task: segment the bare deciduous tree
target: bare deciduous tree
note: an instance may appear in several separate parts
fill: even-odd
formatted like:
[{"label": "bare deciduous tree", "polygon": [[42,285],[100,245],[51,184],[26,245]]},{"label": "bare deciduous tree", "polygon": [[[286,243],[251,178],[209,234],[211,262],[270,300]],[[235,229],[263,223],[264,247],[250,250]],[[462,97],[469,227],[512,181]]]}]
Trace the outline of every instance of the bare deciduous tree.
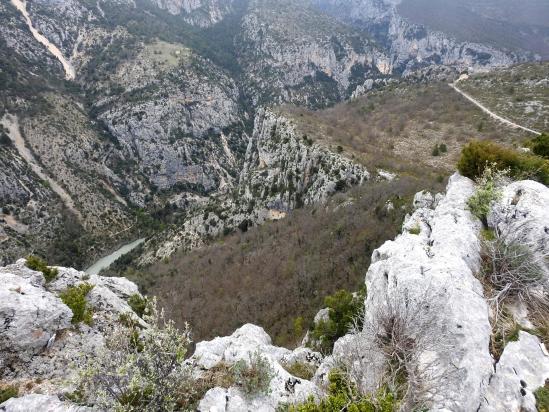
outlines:
[{"label": "bare deciduous tree", "polygon": [[482,266],[480,274],[480,279],[483,283],[491,308],[491,321],[493,330],[492,343],[492,351],[497,357],[503,348],[508,336],[517,329],[516,321],[506,310],[509,305],[518,305],[527,308],[531,318],[542,333],[542,339],[547,340],[547,334],[549,313],[548,276],[547,264],[549,256],[543,247],[528,240],[527,234],[531,229],[531,222],[527,220],[519,224],[512,224],[513,216],[507,213],[502,219],[504,229],[496,228],[493,239],[482,241]]},{"label": "bare deciduous tree", "polygon": [[400,399],[401,410],[405,411],[428,407],[442,382],[450,377],[455,370],[449,370],[441,363],[437,354],[441,351],[450,350],[451,346],[444,334],[441,319],[443,309],[441,302],[445,302],[442,289],[429,288],[413,298],[405,289],[383,303],[379,302],[368,308],[363,320],[363,329],[354,329],[354,335],[345,349],[345,355],[337,359],[340,368],[344,369],[363,392],[374,394],[381,389],[388,390]]}]

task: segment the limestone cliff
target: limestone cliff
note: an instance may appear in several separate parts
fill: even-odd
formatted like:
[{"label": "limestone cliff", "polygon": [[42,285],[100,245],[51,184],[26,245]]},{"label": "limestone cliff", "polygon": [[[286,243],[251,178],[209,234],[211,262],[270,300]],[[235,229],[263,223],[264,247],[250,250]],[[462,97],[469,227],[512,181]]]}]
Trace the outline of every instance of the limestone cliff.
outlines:
[{"label": "limestone cliff", "polygon": [[277,220],[285,216],[292,208],[325,201],[327,197],[350,186],[364,183],[371,178],[370,173],[363,167],[341,155],[331,152],[328,148],[312,143],[298,133],[294,124],[288,119],[268,109],[260,109],[256,117],[252,135],[249,139],[240,175],[227,188],[227,194],[223,194],[197,204],[190,212],[182,225],[173,227],[145,243],[145,253],[140,259],[141,264],[149,263],[169,256],[179,248],[191,249],[201,245],[209,237],[214,237],[237,229],[246,230],[248,226],[259,224],[267,220]]},{"label": "limestone cliff", "polygon": [[[513,340],[507,341],[497,358],[489,350],[492,331],[493,309],[477,276],[480,270],[481,247],[480,222],[467,210],[466,202],[477,188],[469,179],[454,174],[450,179],[446,194],[436,196],[422,192],[413,200],[417,210],[403,223],[403,234],[374,251],[372,263],[366,275],[367,295],[363,328],[338,340],[331,355],[324,359],[321,355],[303,347],[293,350],[275,347],[262,329],[253,325],[244,325],[231,336],[198,343],[194,354],[187,362],[199,375],[221,365],[230,366],[254,353],[260,353],[275,372],[268,394],[253,398],[245,397],[238,386],[211,388],[199,404],[200,411],[216,411],[220,408],[231,411],[275,410],[279,405],[304,401],[308,396],[323,397],[327,372],[335,366],[348,365],[350,375],[364,392],[375,392],[389,372],[385,363],[387,354],[380,345],[380,337],[387,329],[387,318],[404,320],[403,329],[413,342],[415,373],[406,377],[422,383],[413,390],[419,391],[428,410],[472,411],[536,411],[536,401],[533,394],[549,377],[549,354],[530,323],[528,312],[512,312],[521,329]],[[123,279],[87,276],[72,269],[59,268],[59,276],[52,282],[46,284],[42,274],[26,268],[22,259],[17,264],[0,269],[0,314],[3,327],[0,341],[3,382],[35,382],[27,385],[22,397],[9,400],[0,406],[6,412],[47,406],[55,411],[88,410],[59,399],[57,395],[67,389],[61,378],[66,375],[65,367],[73,356],[93,356],[111,329],[116,315],[132,311],[126,302],[130,295],[138,293],[135,285]],[[489,221],[490,227],[511,231],[524,245],[535,246],[535,253],[547,254],[547,230],[549,219],[545,206],[549,200],[549,188],[534,182],[522,181],[504,186],[502,197],[492,205]],[[70,329],[71,312],[59,298],[59,293],[69,286],[87,281],[94,286],[87,299],[94,311],[94,326],[83,325]],[[317,370],[313,380],[296,379],[281,366],[293,362],[308,364]],[[544,285],[546,289],[549,278],[545,269]]]},{"label": "limestone cliff", "polygon": [[503,51],[488,45],[471,42],[461,42],[457,40],[450,34],[432,30],[423,26],[410,23],[399,14],[396,7],[400,1],[380,0],[313,0],[314,4],[321,9],[351,24],[366,28],[379,43],[389,56],[391,66],[395,72],[399,72],[406,76],[423,67],[436,65],[455,66],[459,69],[480,70],[496,67],[506,66],[526,57],[524,53],[517,54],[509,51]]}]

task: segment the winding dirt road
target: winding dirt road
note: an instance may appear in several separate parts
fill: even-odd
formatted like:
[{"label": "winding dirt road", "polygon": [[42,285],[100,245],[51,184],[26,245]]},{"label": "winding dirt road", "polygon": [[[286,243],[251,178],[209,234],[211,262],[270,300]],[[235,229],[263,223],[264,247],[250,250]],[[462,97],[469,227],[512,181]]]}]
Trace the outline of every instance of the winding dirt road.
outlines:
[{"label": "winding dirt road", "polygon": [[453,83],[450,83],[449,86],[468,100],[474,104],[491,117],[513,128],[517,128],[536,135],[540,135],[542,134],[538,131],[522,126],[496,114],[474,98],[457,87],[457,83],[468,78],[468,75],[463,75]]},{"label": "winding dirt road", "polygon": [[11,3],[20,11],[24,18],[30,31],[37,41],[44,45],[52,55],[54,55],[61,63],[63,67],[65,72],[65,76],[67,80],[73,80],[75,77],[75,70],[71,63],[67,60],[57,46],[51,43],[46,37],[39,33],[37,29],[33,25],[28,12],[26,8],[26,2],[23,0],[11,0]]}]

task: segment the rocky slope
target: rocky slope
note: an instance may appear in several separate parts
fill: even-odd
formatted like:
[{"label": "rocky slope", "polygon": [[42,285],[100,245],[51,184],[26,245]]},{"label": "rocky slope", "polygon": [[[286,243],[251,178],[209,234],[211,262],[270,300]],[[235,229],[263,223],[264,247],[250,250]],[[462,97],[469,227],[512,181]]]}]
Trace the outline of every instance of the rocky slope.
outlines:
[{"label": "rocky slope", "polygon": [[202,245],[205,240],[237,229],[246,230],[248,226],[259,224],[267,220],[277,220],[284,217],[291,209],[309,204],[324,202],[329,196],[350,186],[363,183],[371,178],[370,173],[361,166],[338,154],[333,153],[326,148],[312,143],[299,134],[290,120],[268,109],[261,109],[257,114],[253,133],[249,140],[240,174],[234,181],[228,194],[205,200],[190,211],[182,225],[178,225],[149,240],[145,245],[146,252],[140,259],[140,264],[146,264],[168,257],[179,248],[189,249]]},{"label": "rocky slope", "polygon": [[[395,318],[399,321],[399,334],[413,340],[406,378],[418,386],[412,386],[416,398],[405,398],[405,402],[420,401],[431,410],[536,411],[535,391],[549,378],[549,354],[526,316],[514,311],[515,320],[521,327],[515,338],[507,342],[499,356],[495,357],[489,350],[492,331],[493,308],[487,300],[487,292],[477,277],[481,259],[481,224],[467,209],[466,202],[476,189],[473,182],[456,174],[450,178],[446,194],[434,196],[425,192],[418,193],[414,201],[417,209],[403,224],[403,234],[374,251],[372,263],[366,275],[367,295],[363,328],[338,340],[332,354],[326,358],[305,348],[292,351],[272,346],[269,338],[261,328],[246,324],[230,336],[198,343],[194,355],[187,361],[199,374],[221,365],[232,365],[258,351],[276,373],[271,381],[269,394],[253,398],[246,397],[238,386],[211,388],[198,405],[200,411],[231,410],[257,410],[274,411],[278,405],[302,401],[310,395],[317,397],[323,396],[328,371],[336,365],[347,365],[351,377],[363,392],[372,393],[388,381],[387,357],[381,337],[391,329],[395,339]],[[47,405],[57,411],[76,410],[76,406],[59,400],[55,395],[65,390],[57,379],[59,370],[55,365],[74,355],[74,345],[85,339],[84,353],[91,354],[109,328],[109,316],[130,310],[124,300],[137,288],[123,279],[92,277],[86,281],[96,285],[87,299],[96,312],[94,319],[102,328],[81,326],[68,332],[71,311],[56,297],[60,290],[83,280],[85,275],[71,269],[59,268],[60,275],[53,283],[45,284],[42,274],[26,269],[22,261],[0,270],[1,313],[3,317],[2,356],[4,382],[42,378],[38,387],[28,386],[28,392],[43,391],[43,395],[29,395],[9,400],[0,406],[6,412]],[[502,196],[492,207],[489,217],[489,226],[516,234],[514,239],[529,247],[535,246],[535,253],[547,254],[547,229],[549,222],[545,206],[549,200],[549,188],[531,181],[520,181],[502,188]],[[280,366],[295,361],[304,362],[318,369],[311,381],[294,377]],[[549,271],[545,269],[544,281],[547,288]],[[55,337],[48,349],[44,348],[51,336]]]},{"label": "rocky slope", "polygon": [[[123,278],[108,278],[97,276],[89,276],[73,269],[57,268],[59,272],[54,281],[47,282],[41,273],[26,268],[26,262],[23,258],[15,264],[0,269],[1,289],[0,318],[2,322],[0,345],[0,388],[10,385],[18,387],[20,397],[10,399],[0,405],[0,410],[7,412],[37,410],[43,407],[52,412],[71,411],[94,411],[99,409],[78,406],[65,399],[75,390],[74,383],[78,373],[78,366],[95,357],[105,349],[105,342],[127,315],[139,319],[127,302],[130,297],[138,295],[137,286]],[[241,360],[247,360],[250,353],[259,351],[268,361],[270,366],[276,371],[276,377],[270,382],[271,392],[263,398],[257,398],[252,402],[235,388],[224,390],[216,388],[208,392],[198,408],[205,411],[221,407],[220,400],[231,399],[230,410],[239,411],[255,406],[274,410],[278,403],[304,401],[309,394],[319,391],[313,383],[295,378],[280,365],[298,361],[318,365],[322,356],[303,347],[294,351],[272,345],[270,338],[261,328],[253,325],[244,325],[231,336],[198,343],[194,354],[187,362],[199,376],[221,363],[230,366]],[[68,288],[88,283],[93,287],[86,297],[88,309],[93,311],[93,322],[89,325],[84,323],[72,324],[73,312],[60,298]]]},{"label": "rocky slope", "polygon": [[[366,275],[368,295],[365,305],[365,327],[357,334],[347,336],[336,342],[333,359],[349,359],[361,386],[369,392],[385,381],[385,358],[380,353],[379,333],[387,333],[387,320],[393,317],[403,318],[406,324],[401,332],[415,340],[415,346],[419,353],[412,355],[417,382],[421,382],[423,393],[433,410],[535,411],[533,391],[544,384],[549,372],[549,353],[537,337],[528,332],[521,331],[516,342],[508,343],[499,360],[495,360],[488,350],[492,331],[490,321],[494,314],[490,309],[482,285],[476,277],[480,270],[480,224],[467,210],[466,201],[474,193],[475,187],[469,179],[454,175],[450,180],[445,197],[419,193],[415,202],[420,208],[404,222],[402,235],[387,243],[373,253],[373,262]],[[541,207],[549,195],[547,187],[534,182],[515,182],[504,189],[504,196],[493,208],[491,226],[503,230],[506,225],[527,237],[517,236],[523,244],[533,247],[539,243],[546,252],[548,216]],[[365,355],[360,361],[356,361],[356,351]],[[326,369],[332,360],[328,359],[320,370]],[[520,223],[529,222],[527,227]]]},{"label": "rocky slope", "polygon": [[[107,278],[91,276],[73,269],[59,268],[59,273],[55,280],[47,282],[41,272],[34,271],[26,267],[26,262],[23,258],[16,263],[0,269],[0,277],[2,281],[0,314],[2,321],[0,344],[2,354],[0,360],[1,379],[3,383],[12,382],[22,385],[30,392],[54,393],[70,379],[67,368],[82,357],[93,357],[104,344],[104,338],[115,326],[120,314],[133,312],[126,300],[138,292],[137,286],[123,278]],[[60,299],[60,294],[70,287],[85,283],[91,284],[93,288],[86,297],[89,306],[93,311],[93,326],[82,323],[72,325],[73,311]]]},{"label": "rocky slope", "polygon": [[390,59],[390,63],[394,72],[401,73],[406,76],[423,67],[437,65],[454,66],[461,70],[483,70],[489,68],[505,66],[517,61],[519,57],[513,53],[502,51],[496,48],[478,43],[457,41],[451,34],[431,30],[423,26],[410,23],[399,14],[396,7],[399,1],[381,0],[314,0],[313,3],[322,10],[334,15],[342,20],[366,29],[384,48]]},{"label": "rocky slope", "polygon": [[151,1],[159,7],[174,15],[181,15],[186,22],[195,26],[206,27],[213,25],[221,21],[225,16],[233,11],[233,3],[237,3],[237,0],[155,0]]},{"label": "rocky slope", "polygon": [[[248,144],[261,115],[260,108],[285,103],[321,108],[391,82],[389,78],[411,74],[428,66],[481,69],[513,63],[518,58],[482,45],[456,43],[440,33],[427,31],[399,20],[392,6],[381,2],[314,3],[317,7],[295,0],[266,1],[170,0],[146,1],[116,0],[92,2],[81,0],[46,1],[38,0],[26,4],[31,23],[61,54],[74,71],[74,80],[64,82],[66,75],[59,59],[33,37],[22,14],[9,2],[1,2],[0,55],[1,69],[0,116],[17,116],[23,140],[48,178],[44,179],[25,168],[23,181],[32,182],[32,188],[5,184],[0,190],[12,194],[27,192],[27,197],[3,206],[16,210],[28,209],[24,225],[34,225],[34,231],[14,233],[6,223],[1,225],[5,242],[0,258],[6,263],[33,249],[58,263],[70,263],[80,268],[124,240],[155,234],[166,225],[169,231],[158,236],[158,245],[177,232],[190,232],[191,243],[200,244],[202,234],[211,235],[236,227],[244,221],[261,222],[274,209],[277,213],[304,203],[309,195],[301,191],[321,189],[318,201],[333,191],[322,188],[326,173],[316,165],[309,167],[307,179],[289,179],[297,172],[289,167],[305,165],[297,158],[268,164],[269,181],[250,173],[253,161]],[[48,192],[50,198],[62,192],[77,228],[71,232],[73,257],[64,262],[43,247],[66,232],[54,204],[43,208],[52,219],[43,219],[28,203],[42,198],[37,187]],[[205,202],[211,208],[225,210],[226,218],[234,222],[214,229],[194,218]],[[267,186],[312,185],[278,196],[266,195]],[[57,184],[62,190],[40,188],[42,180]],[[2,151],[2,164],[10,163],[13,152]],[[13,171],[0,171],[0,182],[7,182]],[[242,198],[236,207],[228,199],[234,192]],[[153,247],[144,261],[157,252]],[[272,179],[278,170],[283,178]],[[176,240],[178,247],[189,242]],[[175,232],[172,223],[181,226]]]},{"label": "rocky slope", "polygon": [[393,71],[386,55],[376,47],[364,33],[356,32],[325,15],[294,1],[271,2],[262,0],[255,0],[250,3],[249,10],[243,19],[241,31],[236,39],[239,62],[244,71],[243,81],[252,91],[252,101],[256,104],[289,102],[311,106],[322,106],[349,96],[363,79],[388,75]]}]

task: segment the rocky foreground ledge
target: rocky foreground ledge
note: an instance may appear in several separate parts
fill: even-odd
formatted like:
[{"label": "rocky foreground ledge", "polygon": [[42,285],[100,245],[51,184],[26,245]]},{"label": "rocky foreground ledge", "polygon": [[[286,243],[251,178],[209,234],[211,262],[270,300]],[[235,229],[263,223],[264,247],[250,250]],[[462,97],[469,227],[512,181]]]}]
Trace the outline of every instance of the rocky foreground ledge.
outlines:
[{"label": "rocky foreground ledge", "polygon": [[[404,221],[402,234],[375,250],[366,277],[367,294],[363,328],[338,340],[331,355],[325,358],[305,347],[290,350],[272,345],[269,336],[259,326],[245,325],[229,336],[197,343],[195,353],[186,361],[198,375],[223,365],[230,366],[259,352],[275,372],[266,394],[250,399],[236,386],[209,389],[197,407],[201,411],[274,411],[280,405],[301,402],[312,396],[318,400],[325,395],[328,372],[335,367],[345,365],[357,386],[367,394],[388,383],[387,354],[382,343],[389,324],[394,337],[396,320],[401,320],[400,332],[413,344],[407,360],[413,367],[407,376],[416,396],[427,400],[431,411],[537,411],[535,393],[549,378],[549,355],[542,340],[547,338],[539,329],[526,301],[506,303],[508,316],[516,329],[512,339],[504,340],[498,353],[494,352],[494,305],[486,285],[479,280],[486,230],[478,219],[470,213],[467,202],[477,189],[472,181],[457,174],[451,177],[445,195],[417,194],[414,200],[416,211]],[[0,269],[0,382],[19,385],[20,395],[1,404],[0,411],[93,411],[65,400],[63,395],[71,390],[71,364],[82,357],[93,357],[117,324],[121,314],[135,313],[127,301],[138,292],[136,285],[125,279],[90,276],[72,269],[59,268],[57,278],[47,284],[42,273],[31,270],[21,261]],[[546,257],[549,253],[549,188],[535,182],[521,181],[505,185],[498,200],[492,203],[486,219],[489,229],[496,229],[496,233],[512,233],[512,239],[531,249],[543,276],[535,292],[547,298],[549,275]],[[95,285],[86,298],[93,311],[93,323],[71,324],[72,312],[59,297],[63,290],[83,282]],[[282,366],[294,362],[306,364],[317,371],[309,381],[291,374]]]}]

